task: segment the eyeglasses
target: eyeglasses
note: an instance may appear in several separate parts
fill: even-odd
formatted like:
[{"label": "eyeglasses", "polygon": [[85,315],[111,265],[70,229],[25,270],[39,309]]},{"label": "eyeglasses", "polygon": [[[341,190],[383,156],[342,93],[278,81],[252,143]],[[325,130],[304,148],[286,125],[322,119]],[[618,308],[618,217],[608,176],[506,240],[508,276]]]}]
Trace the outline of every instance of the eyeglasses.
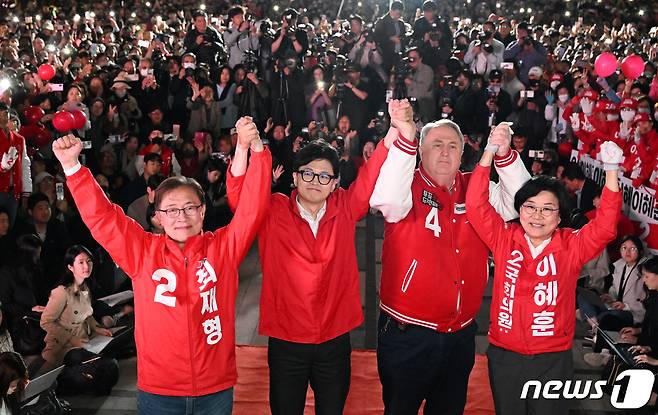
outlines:
[{"label": "eyeglasses", "polygon": [[638,249],[635,247],[627,247],[624,246],[620,247],[620,249],[621,252],[627,252],[625,251],[632,252],[638,252]]},{"label": "eyeglasses", "polygon": [[157,209],[157,211],[164,212],[168,218],[173,219],[179,216],[181,212],[184,212],[186,216],[191,217],[196,215],[199,208],[204,204],[200,204],[195,206],[187,206],[183,208],[175,208],[161,209]]},{"label": "eyeglasses", "polygon": [[312,182],[316,176],[320,185],[326,185],[330,183],[332,179],[335,179],[336,177],[324,172],[320,173],[316,173],[311,170],[298,170],[297,172],[301,177],[303,181],[308,182]]},{"label": "eyeglasses", "polygon": [[524,204],[521,206],[527,215],[533,215],[538,212],[543,216],[550,216],[554,213],[559,211],[559,208],[539,207],[527,204]]}]

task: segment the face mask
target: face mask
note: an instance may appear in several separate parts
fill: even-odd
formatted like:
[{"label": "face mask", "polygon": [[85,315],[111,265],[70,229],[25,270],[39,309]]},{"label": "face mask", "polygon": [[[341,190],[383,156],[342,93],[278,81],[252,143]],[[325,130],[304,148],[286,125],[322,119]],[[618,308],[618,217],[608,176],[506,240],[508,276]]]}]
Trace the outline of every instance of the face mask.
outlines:
[{"label": "face mask", "polygon": [[550,84],[551,89],[553,89],[553,90],[557,88],[557,86],[561,83],[558,81],[552,81]]},{"label": "face mask", "polygon": [[562,94],[558,96],[559,101],[564,104],[565,103],[569,100],[569,95],[567,94]]},{"label": "face mask", "polygon": [[619,116],[616,114],[607,114],[606,117],[608,121],[614,121],[618,120]]},{"label": "face mask", "polygon": [[594,103],[587,98],[585,98],[580,101],[580,104],[581,108],[586,115],[590,115],[592,112],[593,107]]},{"label": "face mask", "polygon": [[635,111],[629,110],[624,110],[619,114],[621,114],[621,118],[624,122],[628,122],[632,121],[635,115]]},{"label": "face mask", "polygon": [[652,72],[646,71],[648,72],[644,72],[644,76],[649,79],[653,78],[653,76],[654,76]]},{"label": "face mask", "polygon": [[496,94],[500,92],[501,88],[501,86],[499,85],[492,85],[488,87],[489,91]]},{"label": "face mask", "polygon": [[119,98],[124,98],[126,95],[127,91],[123,90],[116,90],[115,93]]},{"label": "face mask", "polygon": [[648,113],[650,112],[649,108],[647,108],[641,107],[643,108],[638,108],[638,112],[641,113]]},{"label": "face mask", "polygon": [[147,69],[140,69],[140,75],[143,77],[147,77],[149,74],[149,70]]},{"label": "face mask", "polygon": [[182,64],[183,68],[188,69],[196,69],[196,67],[195,63],[187,62],[185,62]]}]

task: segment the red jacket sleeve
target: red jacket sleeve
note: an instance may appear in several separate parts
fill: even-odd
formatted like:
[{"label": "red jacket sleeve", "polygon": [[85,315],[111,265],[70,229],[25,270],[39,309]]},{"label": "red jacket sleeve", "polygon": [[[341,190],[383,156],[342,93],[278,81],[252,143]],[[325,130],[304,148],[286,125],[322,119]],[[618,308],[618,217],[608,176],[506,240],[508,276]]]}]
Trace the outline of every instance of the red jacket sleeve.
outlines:
[{"label": "red jacket sleeve", "polygon": [[488,247],[493,251],[505,229],[505,223],[504,221],[489,202],[489,187],[490,167],[484,167],[478,164],[472,173],[469,181],[466,196],[466,211],[467,217],[477,234]]},{"label": "red jacket sleeve", "polygon": [[381,167],[386,159],[388,154],[388,150],[384,145],[383,139],[378,145],[371,157],[359,171],[356,179],[350,186],[346,192],[342,201],[342,209],[355,221],[359,220],[369,211],[369,201],[374,189]]},{"label": "red jacket sleeve", "polygon": [[265,148],[262,152],[252,152],[247,170],[241,184],[240,200],[237,206],[232,220],[226,228],[228,247],[228,255],[237,267],[245,256],[253,241],[267,213],[270,198],[272,157],[269,149]]},{"label": "red jacket sleeve", "polygon": [[605,187],[603,190],[599,208],[597,209],[595,218],[576,232],[576,248],[574,252],[579,256],[579,261],[583,264],[599,254],[606,246],[611,241],[615,238],[617,231],[617,225],[621,212],[621,208],[622,198],[621,191],[614,192]]},{"label": "red jacket sleeve", "polygon": [[82,167],[79,171],[67,178],[67,185],[79,210],[83,220],[96,241],[105,248],[117,264],[132,278],[136,277],[141,269],[145,256],[146,243],[151,235],[143,230],[141,226],[132,219],[126,216],[120,206],[110,203],[103,191],[97,183],[87,167]]},{"label": "red jacket sleeve", "polygon": [[231,164],[228,165],[226,176],[226,182],[227,198],[229,207],[232,212],[236,210],[238,203],[243,184],[246,176],[246,174],[236,177],[232,175],[231,170]]}]

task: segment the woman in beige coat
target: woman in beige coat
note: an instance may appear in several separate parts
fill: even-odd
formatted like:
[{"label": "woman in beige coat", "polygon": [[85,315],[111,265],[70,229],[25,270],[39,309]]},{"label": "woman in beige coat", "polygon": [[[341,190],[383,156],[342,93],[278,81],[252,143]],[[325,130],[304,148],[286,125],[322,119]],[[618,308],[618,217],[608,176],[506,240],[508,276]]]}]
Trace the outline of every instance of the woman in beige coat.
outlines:
[{"label": "woman in beige coat", "polygon": [[66,273],[61,285],[52,290],[47,304],[42,314],[40,325],[47,333],[45,339],[46,345],[41,355],[50,365],[58,365],[62,363],[67,352],[72,349],[83,347],[94,334],[112,336],[112,332],[100,326],[94,318],[91,303],[91,294],[85,282],[92,272],[93,264],[91,253],[83,245],[75,245],[68,249],[65,255]]}]

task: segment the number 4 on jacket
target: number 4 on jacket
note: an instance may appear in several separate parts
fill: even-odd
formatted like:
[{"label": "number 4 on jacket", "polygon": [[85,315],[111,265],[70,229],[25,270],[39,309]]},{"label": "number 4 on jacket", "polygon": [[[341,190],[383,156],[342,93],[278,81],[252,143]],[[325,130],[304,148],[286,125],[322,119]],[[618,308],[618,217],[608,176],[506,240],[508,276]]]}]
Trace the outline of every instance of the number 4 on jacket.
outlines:
[{"label": "number 4 on jacket", "polygon": [[437,207],[432,207],[426,217],[425,222],[425,228],[429,229],[433,231],[435,237],[440,237],[441,228],[439,224],[439,220],[438,211]]}]

